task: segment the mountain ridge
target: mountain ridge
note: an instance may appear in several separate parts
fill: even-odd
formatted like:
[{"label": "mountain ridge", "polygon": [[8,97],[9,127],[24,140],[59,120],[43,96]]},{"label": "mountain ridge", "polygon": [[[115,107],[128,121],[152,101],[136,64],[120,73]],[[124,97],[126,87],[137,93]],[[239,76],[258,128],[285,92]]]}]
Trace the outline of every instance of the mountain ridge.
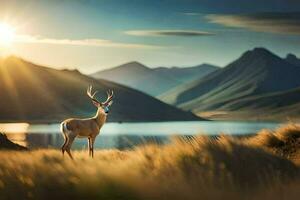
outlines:
[{"label": "mountain ridge", "polygon": [[195,79],[200,78],[213,71],[217,69],[217,67],[212,65],[206,64],[193,67],[185,68],[174,67],[170,68],[162,67],[154,68],[150,68],[136,61],[132,61],[112,68],[96,72],[90,75],[97,79],[101,78],[102,79],[108,80],[119,83],[149,94],[153,96],[157,96],[185,82]]},{"label": "mountain ridge", "polygon": [[282,92],[291,89],[296,88],[300,86],[300,80],[297,78],[300,74],[300,67],[291,64],[265,48],[256,48],[242,54],[240,57],[225,67],[204,77],[201,81],[196,81],[180,88],[176,88],[160,97],[164,101],[178,106],[186,110],[191,110],[197,113],[202,111],[217,110],[223,109],[225,105],[240,99],[252,96],[275,92]]},{"label": "mountain ridge", "polygon": [[115,91],[115,99],[112,111],[109,115],[108,121],[163,121],[200,120],[192,114],[185,112],[164,103],[156,99],[138,91],[119,84],[104,80],[97,80],[73,70],[61,70],[40,66],[16,57],[10,57],[0,61],[0,94],[1,98],[0,105],[0,121],[38,121],[53,121],[57,122],[70,117],[81,117],[79,118],[89,117],[95,114],[96,110],[87,96],[86,91],[88,85],[93,85],[95,89],[100,91],[98,98],[105,101],[105,93],[109,88]]}]

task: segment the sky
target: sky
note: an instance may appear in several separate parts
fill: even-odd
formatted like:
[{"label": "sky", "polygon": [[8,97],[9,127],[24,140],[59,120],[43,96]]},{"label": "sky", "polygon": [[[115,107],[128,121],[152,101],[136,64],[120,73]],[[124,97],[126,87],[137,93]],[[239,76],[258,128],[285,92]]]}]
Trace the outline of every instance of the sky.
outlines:
[{"label": "sky", "polygon": [[223,67],[240,56],[243,52],[256,47],[265,47],[283,57],[288,53],[293,53],[300,57],[300,0],[294,0],[159,0],[44,0],[0,0],[0,24],[7,24],[14,29],[14,40],[8,44],[0,46],[0,56],[13,54],[36,63],[57,68],[76,68],[85,73],[90,73],[132,61],[138,61],[150,67],[167,66],[176,66],[185,67],[208,63]]}]

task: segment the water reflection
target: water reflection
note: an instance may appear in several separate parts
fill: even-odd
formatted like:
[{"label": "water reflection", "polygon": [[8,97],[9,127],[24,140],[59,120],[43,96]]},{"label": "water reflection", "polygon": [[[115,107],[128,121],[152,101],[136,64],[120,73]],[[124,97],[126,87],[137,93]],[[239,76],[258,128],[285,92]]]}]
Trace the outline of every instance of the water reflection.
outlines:
[{"label": "water reflection", "polygon": [[[145,144],[150,142],[160,144],[168,142],[171,135],[179,135],[183,136],[199,134],[200,133],[208,135],[215,135],[220,133],[231,134],[237,134],[241,135],[248,134],[252,134],[264,128],[272,129],[276,128],[281,124],[273,123],[241,122],[163,122],[161,123],[124,123],[120,124],[116,123],[107,123],[103,128],[95,143],[95,148],[102,149],[107,149],[116,148],[121,149],[130,148],[141,144]],[[19,124],[0,124],[0,132],[3,132],[7,134],[8,138],[14,142],[32,149],[39,148],[60,148],[64,141],[62,136],[59,132],[59,124],[49,124],[31,125],[24,123]],[[87,139],[81,139],[77,138],[72,147],[74,149],[87,149]]]},{"label": "water reflection", "polygon": [[[125,135],[115,135],[109,136],[105,135],[101,135],[96,138],[95,144],[95,148],[100,149],[112,149],[116,148],[121,150],[125,149],[132,148],[138,145],[153,143],[158,144],[164,144],[169,141],[169,137],[165,136],[147,136]],[[7,133],[7,137],[14,142],[31,149],[44,148],[60,148],[63,143],[63,138],[61,134],[41,134],[33,133],[35,134],[15,133]],[[83,149],[87,149],[87,139],[81,138],[77,138],[72,145],[72,149],[76,149],[80,150]]]},{"label": "water reflection", "polygon": [[28,132],[28,127],[29,129],[30,124],[26,123],[0,123],[0,132],[17,133],[24,133]]}]

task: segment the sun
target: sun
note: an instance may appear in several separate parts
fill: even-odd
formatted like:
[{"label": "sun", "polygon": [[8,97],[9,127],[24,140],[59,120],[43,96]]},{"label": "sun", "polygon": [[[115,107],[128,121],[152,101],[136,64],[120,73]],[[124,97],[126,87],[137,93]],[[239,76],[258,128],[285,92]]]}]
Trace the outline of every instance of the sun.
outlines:
[{"label": "sun", "polygon": [[14,39],[15,35],[15,31],[13,27],[8,24],[2,23],[0,23],[0,46],[7,46],[11,45]]}]

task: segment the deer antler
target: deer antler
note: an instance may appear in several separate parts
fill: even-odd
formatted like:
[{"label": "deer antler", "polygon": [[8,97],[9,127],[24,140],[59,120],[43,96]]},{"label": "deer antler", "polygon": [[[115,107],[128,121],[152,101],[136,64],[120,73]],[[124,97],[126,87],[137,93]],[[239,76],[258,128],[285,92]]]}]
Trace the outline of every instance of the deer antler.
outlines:
[{"label": "deer antler", "polygon": [[106,101],[101,104],[107,105],[112,99],[114,94],[113,91],[114,90],[108,90],[107,92],[107,96],[108,96]]},{"label": "deer antler", "polygon": [[101,105],[102,103],[98,101],[95,97],[96,93],[98,93],[98,91],[94,91],[96,92],[92,93],[92,86],[89,86],[87,90],[87,94],[90,99],[95,102]]}]

